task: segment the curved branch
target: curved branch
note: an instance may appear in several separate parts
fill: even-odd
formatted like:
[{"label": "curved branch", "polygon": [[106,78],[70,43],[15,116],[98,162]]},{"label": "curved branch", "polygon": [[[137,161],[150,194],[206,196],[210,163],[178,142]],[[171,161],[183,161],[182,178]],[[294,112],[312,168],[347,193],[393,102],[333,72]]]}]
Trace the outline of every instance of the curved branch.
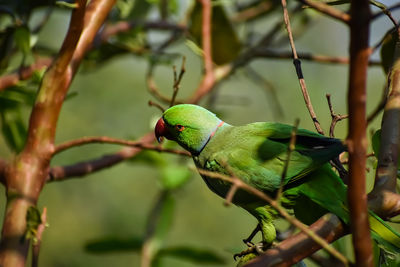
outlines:
[{"label": "curved branch", "polygon": [[48,58],[39,58],[35,63],[30,66],[24,67],[13,73],[5,75],[1,77],[0,78],[0,91],[4,90],[10,87],[15,86],[22,80],[25,80],[30,78],[35,72],[48,67],[52,64],[52,59]]},{"label": "curved branch", "polygon": [[[106,136],[101,136],[99,137],[85,137],[78,139],[66,142],[56,146],[53,155],[57,154],[63,151],[74,147],[88,144],[101,143],[114,144],[134,147],[143,149],[152,150],[160,152],[164,152],[176,154],[180,155],[191,156],[189,152],[183,150],[179,150],[163,148],[159,146],[155,146],[148,143],[146,139],[143,141],[133,141],[115,138],[110,137]],[[148,134],[151,135],[152,133]]]},{"label": "curved branch", "polygon": [[[291,266],[321,249],[321,246],[303,232],[295,234],[281,242],[276,246],[268,250],[262,255],[245,265],[246,267],[285,266]],[[323,238],[326,242],[331,243],[346,234],[347,232],[344,225],[336,215],[330,213],[325,215],[308,227],[310,230],[314,232],[319,236]]]},{"label": "curved branch", "polygon": [[330,17],[338,20],[347,24],[349,24],[351,19],[350,15],[338,9],[323,2],[318,1],[306,0],[301,0],[301,2],[322,13],[329,16]]},{"label": "curved branch", "polygon": [[215,83],[215,76],[213,68],[212,50],[212,46],[211,37],[212,39],[211,30],[212,6],[211,0],[199,0],[202,5],[202,41],[203,57],[205,73],[200,84],[192,96],[188,101],[190,103],[196,103],[210,91],[214,87]]},{"label": "curved branch", "polygon": [[[67,166],[60,166],[52,167],[49,172],[46,182],[56,181],[60,181],[72,177],[79,177],[84,176],[88,174],[108,168],[117,164],[138,154],[143,149],[134,147],[128,147],[130,148],[125,148],[118,152],[113,154],[106,155],[102,157],[82,162]],[[154,133],[149,133],[141,138],[139,141],[144,144],[150,144],[154,142],[155,138]]]}]

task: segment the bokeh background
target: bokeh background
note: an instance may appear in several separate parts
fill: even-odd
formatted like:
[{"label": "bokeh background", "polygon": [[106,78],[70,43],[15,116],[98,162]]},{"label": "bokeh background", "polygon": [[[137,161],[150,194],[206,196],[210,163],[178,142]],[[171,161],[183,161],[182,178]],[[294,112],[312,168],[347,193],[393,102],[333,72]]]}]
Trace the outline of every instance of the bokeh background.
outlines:
[{"label": "bokeh background", "polygon": [[[40,266],[140,266],[140,251],[136,249],[106,253],[94,253],[87,250],[87,244],[97,240],[109,239],[135,242],[144,238],[149,215],[162,189],[160,169],[144,160],[131,160],[84,177],[48,184],[44,189],[38,205],[39,209],[47,206],[49,227],[44,232],[40,258]],[[148,100],[154,99],[147,89],[145,80],[149,59],[144,55],[124,54],[93,68],[83,65],[68,92],[76,94],[64,103],[57,128],[57,143],[85,136],[107,136],[129,139],[135,139],[153,130],[155,120],[161,115],[158,109],[148,106]],[[240,69],[217,88],[211,105],[208,97],[200,103],[212,109],[225,121],[237,125],[258,121],[277,121],[290,124],[299,117],[301,128],[315,130],[305,105],[291,60],[258,59],[249,64],[273,86],[268,89],[260,82],[250,78],[247,72]],[[247,236],[256,224],[256,220],[241,209],[233,206],[225,207],[222,199],[210,192],[197,173],[190,172],[190,177],[185,184],[172,192],[174,204],[172,223],[163,243],[165,247],[184,246],[212,251],[226,263],[220,264],[209,264],[209,266],[234,266],[232,254],[245,249],[241,240]],[[347,66],[303,61],[302,65],[309,92],[318,118],[327,133],[331,119],[325,95],[330,92],[335,112],[346,115]],[[295,37],[297,51],[334,56],[348,56],[349,36],[347,26],[309,10],[311,21],[300,35]],[[190,95],[196,88],[202,76],[202,59],[182,40],[168,48],[166,52],[179,55],[170,62],[157,67],[153,77],[163,93],[171,96],[173,83],[172,64],[180,66],[182,54],[186,57],[186,72],[177,98],[182,99]],[[66,9],[55,9],[38,37],[38,43],[57,51],[66,33],[70,12]],[[101,144],[74,148],[54,157],[51,165],[64,165],[96,157],[119,150],[118,146]],[[379,101],[385,81],[385,75],[381,67],[371,67],[368,73],[368,110],[372,111]],[[256,21],[249,26],[254,33],[262,34],[282,17],[280,10],[273,15]],[[370,41],[374,45],[391,26],[390,20],[383,16],[373,23]],[[202,264],[177,257],[167,256],[162,258],[161,266],[198,266]],[[177,22],[184,20],[192,1],[177,1],[178,10],[172,19]],[[178,164],[184,167],[193,165],[191,160],[169,155],[163,155],[169,164]],[[0,136],[0,156],[11,160],[12,154],[4,140]],[[5,189],[0,185],[0,227],[2,222],[5,205]],[[346,138],[347,124],[346,120],[336,126],[336,137]],[[30,20],[33,25],[46,10],[38,8]],[[283,114],[278,111],[277,105],[271,95],[271,90],[275,91]],[[165,36],[159,32],[152,32],[150,38],[162,40]],[[278,51],[290,51],[286,41],[279,47],[273,47]],[[370,129],[379,129],[379,117],[370,125]],[[223,1],[228,14],[232,8],[230,1]],[[247,30],[238,26],[237,33],[241,37]],[[27,120],[30,111],[28,107],[22,111]],[[157,10],[152,10],[148,18],[157,17]],[[395,1],[382,1],[389,6]],[[375,53],[372,58],[379,59],[379,53]],[[373,161],[369,177],[373,175]],[[398,18],[400,13],[394,12],[394,17]]]}]

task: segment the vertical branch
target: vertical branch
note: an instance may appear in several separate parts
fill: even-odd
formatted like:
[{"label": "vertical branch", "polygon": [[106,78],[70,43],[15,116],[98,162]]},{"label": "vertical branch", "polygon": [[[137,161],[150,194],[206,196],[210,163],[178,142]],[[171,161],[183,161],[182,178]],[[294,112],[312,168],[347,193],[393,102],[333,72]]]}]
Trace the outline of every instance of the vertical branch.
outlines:
[{"label": "vertical branch", "polygon": [[310,115],[313,121],[314,125],[319,134],[324,134],[324,133],[318,120],[317,119],[315,112],[312,105],[310,97],[308,93],[304,77],[302,72],[301,65],[301,61],[299,60],[295,46],[291,28],[289,16],[287,8],[287,5],[286,0],[281,0],[281,2],[283,9],[284,19],[289,38],[290,44],[292,50],[293,56],[293,63],[296,69],[296,71],[303,96],[305,102]]},{"label": "vertical branch", "polygon": [[212,48],[211,37],[212,39],[211,30],[212,6],[211,0],[199,0],[202,5],[202,42],[203,56],[204,66],[205,72],[202,80],[199,86],[188,102],[191,103],[195,103],[199,101],[204,95],[208,93],[210,89],[214,86],[215,81],[215,77],[213,69]]},{"label": "vertical branch", "polygon": [[365,172],[366,166],[367,147],[366,130],[367,126],[366,115],[366,96],[367,74],[369,51],[368,43],[369,39],[370,9],[368,0],[354,0],[351,2],[350,41],[350,61],[348,98],[349,120],[349,133],[347,138],[347,142],[349,154],[349,171],[348,198],[351,220],[351,229],[357,266],[373,266],[373,256],[368,217],[366,187],[366,176]]},{"label": "vertical branch", "polygon": [[7,192],[7,207],[5,213],[0,246],[0,265],[5,267],[9,266],[24,267],[28,251],[29,241],[25,239],[26,223],[26,214],[29,207],[36,205],[37,200],[43,185],[49,169],[49,164],[54,147],[53,146],[56,124],[61,105],[65,96],[69,63],[71,59],[83,28],[83,21],[86,5],[86,0],[79,0],[76,7],[72,12],[69,29],[59,54],[44,76],[37,98],[30,117],[28,134],[26,144],[23,150],[14,160],[7,169],[5,177]]},{"label": "vertical branch", "polygon": [[399,158],[398,151],[400,143],[400,127],[399,123],[400,119],[400,41],[396,42],[394,57],[394,63],[388,75],[388,87],[390,91],[385,106],[382,121],[380,143],[380,148],[378,156],[378,165],[376,171],[374,188],[373,189],[369,196],[369,203],[374,211],[378,211],[378,214],[384,217],[390,216],[397,211],[400,204],[398,196],[394,194],[396,191],[398,156]]},{"label": "vertical branch", "polygon": [[[49,165],[54,149],[54,140],[59,113],[70,84],[84,54],[91,45],[95,35],[115,1],[92,0],[86,10],[86,0],[76,0],[77,7],[73,9],[69,28],[61,49],[57,57],[44,75],[30,118],[26,145],[20,154],[10,164],[5,173],[5,179],[7,190],[7,207],[5,213],[0,246],[0,265],[4,267],[12,266],[21,267],[25,266],[29,243],[24,237],[26,229],[26,214],[29,207],[36,205],[39,195],[46,180],[49,169]],[[85,24],[85,29],[82,33]],[[90,40],[84,38],[91,38]]]}]

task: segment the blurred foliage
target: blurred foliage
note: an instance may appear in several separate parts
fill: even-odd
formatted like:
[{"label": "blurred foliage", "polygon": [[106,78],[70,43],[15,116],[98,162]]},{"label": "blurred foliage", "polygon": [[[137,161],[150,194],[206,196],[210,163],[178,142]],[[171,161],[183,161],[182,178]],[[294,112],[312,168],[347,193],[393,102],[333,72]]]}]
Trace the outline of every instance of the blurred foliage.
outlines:
[{"label": "blurred foliage", "polygon": [[[153,266],[233,266],[232,255],[246,248],[241,239],[249,234],[256,222],[242,210],[234,208],[227,209],[220,205],[223,201],[211,193],[197,174],[195,180],[187,165],[191,161],[175,155],[167,155],[152,151],[144,151],[128,162],[78,180],[71,180],[46,186],[40,198],[39,206],[47,205],[50,227],[44,232],[39,266],[139,266],[141,254],[146,250],[150,253]],[[118,0],[104,27],[95,40],[67,96],[57,128],[57,143],[85,136],[104,135],[116,137],[141,136],[154,128],[149,122],[160,115],[159,111],[146,105],[151,96],[146,90],[145,78],[149,66],[158,68],[153,71],[154,80],[163,94],[170,95],[172,91],[172,65],[179,65],[183,54],[187,59],[187,67],[178,98],[189,96],[196,88],[202,73],[201,56],[201,5],[196,1],[172,0]],[[281,122],[292,123],[295,118],[301,118],[301,128],[314,129],[303,101],[291,61],[265,59],[252,62],[225,81],[202,103],[233,124],[280,119]],[[0,5],[0,74],[21,73],[22,68],[30,65],[38,58],[56,55],[63,40],[73,1],[29,0],[1,0]],[[234,1],[213,1],[212,33],[213,59],[217,66],[234,62],[257,45],[281,18],[280,1],[238,0]],[[0,120],[2,134],[0,140],[0,157],[10,159],[24,147],[29,117],[44,70],[36,71],[29,79],[20,81],[14,86],[0,91]],[[299,51],[331,55],[347,55],[347,32],[328,19],[309,9],[300,10],[294,1],[289,4],[294,34]],[[325,100],[325,93],[331,93],[335,111],[344,114],[346,107],[347,67],[324,65],[303,61],[303,69],[316,112],[325,129],[329,128],[330,116]],[[113,145],[92,145],[66,151],[52,160],[52,165],[67,165],[118,151]],[[279,52],[289,50],[286,33],[283,26],[263,47]],[[385,82],[385,76],[381,70],[370,69],[368,95],[380,95],[379,90]],[[386,71],[393,54],[395,40],[389,30],[381,49],[382,64]],[[40,220],[40,212],[34,208],[28,213],[29,237],[34,235]],[[389,27],[381,19],[370,37],[374,41],[381,40]],[[119,23],[128,23],[130,27],[102,39],[103,33]],[[334,244],[350,258],[352,253],[347,241],[340,240]],[[345,138],[346,123],[342,122],[336,127],[336,137]],[[0,217],[5,209],[4,188],[0,186]],[[372,110],[379,100],[371,97],[368,101],[368,110]],[[379,118],[369,128],[379,129]],[[373,182],[373,172],[369,172],[369,187]],[[372,143],[376,152],[376,141],[374,136]],[[152,27],[145,23],[152,23],[161,27]],[[170,26],[179,24],[180,30]],[[333,45],[333,40],[344,40]]]}]

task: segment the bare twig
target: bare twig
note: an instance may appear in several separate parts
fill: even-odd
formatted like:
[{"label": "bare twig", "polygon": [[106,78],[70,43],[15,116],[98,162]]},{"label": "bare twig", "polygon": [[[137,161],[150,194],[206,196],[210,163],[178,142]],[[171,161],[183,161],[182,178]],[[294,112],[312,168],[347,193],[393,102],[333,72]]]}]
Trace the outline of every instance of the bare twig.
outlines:
[{"label": "bare twig", "polygon": [[294,225],[298,228],[313,240],[325,249],[332,255],[337,258],[342,262],[346,264],[349,263],[348,259],[344,256],[338,251],[331,246],[322,238],[310,229],[305,225],[289,214],[285,209],[280,206],[279,202],[278,202],[259,190],[245,183],[241,180],[229,176],[214,172],[207,171],[202,169],[196,169],[202,175],[204,175],[210,178],[214,178],[222,180],[227,182],[234,183],[238,186],[237,187],[242,189],[267,202],[270,206],[277,210],[281,216],[285,218],[288,222]]},{"label": "bare twig", "polygon": [[162,113],[164,113],[165,109],[159,104],[150,100],[149,99],[148,104],[149,106],[153,106],[159,108],[157,109],[161,110]]},{"label": "bare twig", "polygon": [[196,103],[203,97],[212,89],[215,84],[215,74],[214,72],[212,55],[211,30],[212,5],[211,0],[199,0],[202,5],[202,41],[203,57],[204,67],[205,73],[200,84],[194,93],[187,102],[192,103]]},{"label": "bare twig", "polygon": [[347,140],[347,144],[349,155],[349,180],[347,193],[350,213],[352,238],[356,261],[356,266],[373,266],[373,260],[372,245],[368,217],[368,213],[366,189],[366,176],[365,172],[366,168],[367,141],[366,136],[367,123],[366,118],[366,96],[367,74],[368,62],[370,53],[368,45],[369,39],[370,13],[369,0],[356,0],[351,3],[350,13],[352,18],[350,22],[350,62],[349,75],[348,98],[349,122],[349,128]]},{"label": "bare twig", "polygon": [[[307,53],[303,53],[299,52],[298,55],[299,59],[304,60],[320,63],[335,64],[345,64],[345,65],[349,64],[349,57],[337,57]],[[278,51],[274,51],[268,48],[260,47],[255,49],[255,57],[275,58],[284,59],[293,59],[293,52]],[[382,62],[374,60],[369,60],[369,66],[381,67]]]},{"label": "bare twig", "polygon": [[304,4],[322,13],[347,24],[349,23],[351,18],[350,15],[338,9],[323,2],[318,1],[306,0],[301,0]]},{"label": "bare twig", "polygon": [[273,2],[265,1],[260,1],[257,5],[244,9],[235,14],[231,19],[232,22],[237,23],[248,21],[252,20],[271,10],[276,6]]},{"label": "bare twig", "polygon": [[292,130],[289,144],[286,155],[286,159],[284,165],[283,171],[281,177],[281,181],[280,186],[277,193],[276,198],[277,201],[281,201],[280,200],[283,190],[285,184],[284,184],[287,173],[292,152],[295,150],[297,132],[300,120],[296,119]]},{"label": "bare twig", "polygon": [[173,106],[179,89],[182,78],[185,72],[185,67],[186,57],[184,56],[183,55],[181,69],[179,73],[179,75],[178,76],[176,72],[176,68],[175,65],[173,69],[174,75],[173,94],[171,100],[170,106]]},{"label": "bare twig", "polygon": [[47,224],[47,209],[45,206],[41,215],[41,224],[38,226],[36,236],[34,242],[32,246],[32,267],[38,267],[39,265],[38,263],[39,259],[39,255],[42,238],[42,236]]},{"label": "bare twig", "polygon": [[337,123],[338,122],[344,119],[348,118],[348,115],[344,115],[336,114],[333,109],[333,107],[331,101],[331,96],[330,94],[326,94],[326,96],[330,112],[332,120],[331,123],[329,132],[329,136],[332,138],[334,138],[335,137],[334,132],[335,127]]},{"label": "bare twig", "polygon": [[54,153],[53,155],[57,154],[63,151],[74,147],[88,144],[101,143],[114,144],[135,147],[150,150],[154,150],[160,152],[164,152],[176,154],[180,155],[191,156],[189,152],[182,150],[169,149],[158,146],[151,145],[147,143],[147,140],[143,141],[132,141],[104,136],[98,137],[85,137],[63,143],[55,147]]},{"label": "bare twig", "polygon": [[0,78],[0,91],[4,90],[7,88],[17,85],[21,80],[25,80],[30,78],[34,73],[36,71],[38,71],[48,67],[52,63],[52,59],[46,58],[40,58],[42,59],[38,59],[35,63],[30,66],[21,68],[16,72],[10,74],[4,75]]},{"label": "bare twig", "polygon": [[299,82],[305,102],[310,115],[313,121],[314,125],[319,134],[324,134],[324,133],[314,111],[306,86],[301,67],[301,61],[299,60],[295,46],[291,28],[289,15],[288,13],[286,0],[281,0],[281,2],[283,9],[284,19],[289,38],[289,40],[293,55],[293,63],[295,67]]}]

